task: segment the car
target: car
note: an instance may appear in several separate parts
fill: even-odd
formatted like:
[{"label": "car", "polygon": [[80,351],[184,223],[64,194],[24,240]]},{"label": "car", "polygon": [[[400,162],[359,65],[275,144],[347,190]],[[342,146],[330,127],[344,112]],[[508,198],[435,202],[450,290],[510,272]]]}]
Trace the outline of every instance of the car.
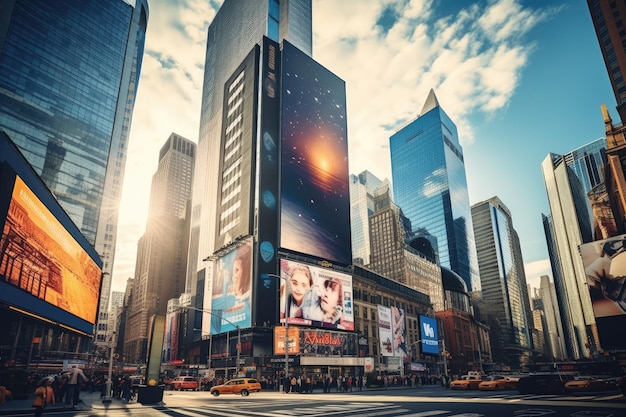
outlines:
[{"label": "car", "polygon": [[196,378],[192,376],[179,376],[172,381],[172,386],[174,390],[198,390],[198,382]]},{"label": "car", "polygon": [[602,391],[607,389],[607,385],[604,380],[593,376],[577,376],[572,380],[568,381],[564,384],[566,392],[579,392],[598,391]]},{"label": "car", "polygon": [[211,388],[210,391],[211,394],[216,397],[222,394],[239,394],[243,396],[248,396],[252,392],[261,392],[261,385],[256,379],[250,378],[236,378],[232,379],[221,385],[217,385]]},{"label": "car", "polygon": [[471,375],[463,375],[460,379],[454,380],[450,383],[450,389],[461,390],[472,390],[477,389],[482,380],[480,377]]},{"label": "car", "polygon": [[483,380],[479,383],[478,388],[480,390],[502,390],[506,389],[506,385],[507,381],[505,377],[500,375],[492,375]]},{"label": "car", "polygon": [[565,394],[565,383],[573,378],[573,375],[563,374],[556,374],[552,373],[550,374],[536,374],[525,376],[520,378],[517,384],[517,389],[520,394]]},{"label": "car", "polygon": [[506,376],[505,378],[506,382],[505,387],[507,389],[513,390],[517,389],[517,385],[520,378],[519,376]]}]

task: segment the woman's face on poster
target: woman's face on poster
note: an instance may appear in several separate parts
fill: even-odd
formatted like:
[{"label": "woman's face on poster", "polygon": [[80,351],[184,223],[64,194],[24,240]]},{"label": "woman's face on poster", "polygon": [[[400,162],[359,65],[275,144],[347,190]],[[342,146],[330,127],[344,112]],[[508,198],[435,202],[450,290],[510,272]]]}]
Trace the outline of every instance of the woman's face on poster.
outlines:
[{"label": "woman's face on poster", "polygon": [[323,311],[328,314],[334,313],[335,310],[338,305],[341,291],[341,285],[335,281],[327,280],[324,284],[324,290],[322,295],[320,304]]},{"label": "woman's face on poster", "polygon": [[241,286],[243,270],[242,266],[242,262],[240,259],[236,259],[233,264],[233,283],[235,288],[237,289]]},{"label": "woman's face on poster", "polygon": [[308,277],[303,272],[297,271],[289,278],[289,283],[292,297],[296,305],[300,306],[306,294],[310,288],[310,282]]}]

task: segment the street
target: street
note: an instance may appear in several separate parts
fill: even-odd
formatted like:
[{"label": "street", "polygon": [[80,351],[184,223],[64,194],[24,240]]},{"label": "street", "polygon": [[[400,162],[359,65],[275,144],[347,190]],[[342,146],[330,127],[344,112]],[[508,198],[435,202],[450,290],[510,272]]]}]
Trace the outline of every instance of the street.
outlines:
[{"label": "street", "polygon": [[533,416],[576,417],[617,417],[626,415],[626,399],[617,392],[591,393],[587,395],[521,395],[516,391],[485,392],[477,391],[451,391],[436,386],[416,389],[400,389],[385,391],[369,391],[346,393],[285,394],[267,391],[244,397],[236,395],[226,395],[215,398],[207,392],[186,392],[166,391],[163,400],[166,406],[159,408],[141,407],[124,410],[97,410],[54,414],[80,417],[130,415],[137,417],[151,416],[192,417],[217,416],[251,416],[274,417],[299,416],[338,416],[415,417],[437,416],[442,417],[529,417]]}]

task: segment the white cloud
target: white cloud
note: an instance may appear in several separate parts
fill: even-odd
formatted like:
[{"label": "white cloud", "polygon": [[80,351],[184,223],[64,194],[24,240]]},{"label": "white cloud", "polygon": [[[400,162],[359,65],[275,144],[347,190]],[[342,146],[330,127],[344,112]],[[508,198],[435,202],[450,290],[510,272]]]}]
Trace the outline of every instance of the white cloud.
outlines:
[{"label": "white cloud", "polygon": [[529,285],[533,288],[539,288],[540,284],[540,280],[541,276],[546,275],[552,278],[549,280],[553,283],[552,275],[552,271],[549,259],[544,259],[525,264],[524,266],[527,283]]}]

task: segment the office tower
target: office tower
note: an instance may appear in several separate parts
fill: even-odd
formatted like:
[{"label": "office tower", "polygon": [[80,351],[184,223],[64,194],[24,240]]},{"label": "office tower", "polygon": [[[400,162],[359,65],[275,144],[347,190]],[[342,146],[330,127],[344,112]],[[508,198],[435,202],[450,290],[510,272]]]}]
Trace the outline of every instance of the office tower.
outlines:
[{"label": "office tower", "polygon": [[512,215],[509,210],[497,196],[475,204],[471,208],[483,299],[489,321],[492,346],[495,361],[506,363],[519,369],[522,363],[529,360],[533,346],[531,337],[532,320],[521,251],[518,242],[517,233],[513,227]]},{"label": "office tower", "polygon": [[441,265],[450,268],[464,279],[470,291],[480,291],[480,286],[467,184],[462,149],[459,142],[456,126],[441,107],[433,90],[431,90],[419,116],[390,137],[390,142],[393,194],[396,202],[411,222],[414,233],[428,236]]},{"label": "office tower", "polygon": [[[222,143],[225,123],[233,123],[231,140],[240,142],[245,139],[245,145],[250,151],[250,136],[242,138],[243,133],[236,127],[242,120],[227,120],[223,112],[227,104],[233,109],[237,108],[236,95],[231,95],[236,102],[225,103],[225,85],[256,44],[260,44],[263,35],[277,42],[287,39],[298,48],[310,56],[312,52],[312,8],[310,0],[286,0],[237,1],[225,0],[210,25],[208,31],[197,160],[193,192],[188,279],[190,286],[187,291],[195,293],[198,279],[204,279],[207,263],[203,260],[239,236],[249,235],[252,227],[252,213],[249,206],[230,207],[228,231],[213,220],[219,216],[216,196],[224,193],[218,188],[220,183],[229,187],[223,180],[226,174],[235,182],[249,174],[252,166],[251,161],[243,161],[245,167],[238,168],[235,163],[232,173],[218,169],[226,143]],[[251,188],[238,191],[236,184],[229,192],[235,191],[237,199],[250,200]],[[251,94],[251,90],[244,93]]]},{"label": "office tower", "polygon": [[585,270],[579,252],[579,245],[595,240],[589,201],[587,194],[596,185],[595,181],[604,181],[601,173],[605,164],[604,147],[604,139],[599,139],[565,155],[549,154],[542,163],[542,169],[550,210],[550,226],[547,230],[548,246],[554,248],[549,253],[552,265],[558,265],[559,269],[554,274],[555,283],[566,340],[566,344],[574,358],[587,357],[601,347],[600,343],[585,274]]},{"label": "office tower", "polygon": [[374,212],[374,197],[378,189],[385,184],[389,189],[389,179],[381,180],[370,172],[366,170],[357,175],[350,175],[350,198],[351,208],[350,212],[351,220],[353,263],[364,265],[370,264],[370,239],[369,218]]},{"label": "office tower", "polygon": [[623,29],[623,18],[626,14],[626,4],[621,1],[587,0],[588,5],[596,34],[611,84],[616,100],[618,113],[622,122],[626,121],[626,89],[624,76],[626,73],[626,50],[625,46],[626,38],[626,33]]},{"label": "office tower", "polygon": [[[52,2],[44,0],[17,0],[0,2],[0,126],[12,139],[104,261],[99,318],[106,320],[114,258],[119,205],[126,160],[129,134],[141,67],[148,16],[147,0],[137,0],[134,7],[122,0],[98,1],[61,0]],[[105,326],[98,324],[96,342],[102,342],[106,339]]]},{"label": "office tower", "polygon": [[411,243],[418,242],[410,238],[412,233],[410,221],[404,215],[399,207],[393,203],[391,196],[391,190],[387,188],[384,192],[381,188],[374,199],[374,212],[369,219],[371,258],[370,269],[388,278],[399,282],[424,294],[428,295],[435,311],[440,311],[444,309],[444,295],[441,274],[441,269],[433,260],[428,258],[418,249],[411,247]]},{"label": "office tower", "polygon": [[167,301],[178,296],[184,291],[188,242],[186,206],[190,198],[195,160],[196,144],[176,134],[172,133],[160,151],[157,171],[153,174],[146,231],[139,241],[135,275],[133,282],[133,296],[127,316],[124,352],[129,361],[140,361],[145,358],[150,318],[154,315],[166,315]]},{"label": "office tower", "polygon": [[563,359],[567,358],[564,342],[560,313],[558,306],[555,285],[551,283],[548,276],[542,275],[540,278],[540,285],[538,295],[541,300],[542,308],[544,312],[545,325],[544,330],[545,338],[550,351],[550,358]]}]

